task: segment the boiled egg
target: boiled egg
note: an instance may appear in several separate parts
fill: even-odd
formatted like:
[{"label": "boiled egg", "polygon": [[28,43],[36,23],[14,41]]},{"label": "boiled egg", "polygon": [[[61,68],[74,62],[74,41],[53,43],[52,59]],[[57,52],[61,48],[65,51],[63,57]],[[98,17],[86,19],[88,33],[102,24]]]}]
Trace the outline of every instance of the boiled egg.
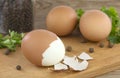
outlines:
[{"label": "boiled egg", "polygon": [[111,24],[111,20],[110,19],[106,14],[99,10],[90,10],[86,11],[81,17],[80,20],[80,24],[79,25],[80,31],[85,38],[91,41],[100,41],[107,38],[111,31],[112,25]]},{"label": "boiled egg", "polygon": [[41,29],[37,30],[34,30],[25,35],[25,36],[22,41],[21,45],[21,49],[25,57],[32,63],[38,66],[49,66],[54,65],[58,63],[64,58],[65,54],[65,48],[63,43],[59,37],[55,34],[54,33],[47,30]]},{"label": "boiled egg", "polygon": [[70,32],[71,34],[74,29],[77,23],[77,19],[78,21],[77,16],[77,15],[74,9],[68,6],[57,6],[55,7],[51,10],[50,11],[47,16],[46,19],[46,23],[47,29],[55,33],[59,36],[65,36],[70,34]]}]

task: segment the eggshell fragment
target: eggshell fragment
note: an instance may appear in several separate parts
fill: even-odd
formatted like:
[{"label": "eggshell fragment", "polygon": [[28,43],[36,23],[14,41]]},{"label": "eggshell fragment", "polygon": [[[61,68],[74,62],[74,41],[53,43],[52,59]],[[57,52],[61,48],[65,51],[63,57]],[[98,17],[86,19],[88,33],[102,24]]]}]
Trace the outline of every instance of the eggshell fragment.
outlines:
[{"label": "eggshell fragment", "polygon": [[60,63],[59,63],[55,65],[54,66],[54,70],[67,70],[68,68],[68,66],[64,64]]},{"label": "eggshell fragment", "polygon": [[80,59],[85,60],[89,60],[94,59],[92,57],[87,54],[87,53],[84,52],[82,53],[77,57]]},{"label": "eggshell fragment", "polygon": [[67,65],[71,65],[75,63],[73,62],[78,62],[78,58],[77,60],[76,56],[71,57],[67,56],[65,56],[63,62],[63,63]]},{"label": "eggshell fragment", "polygon": [[79,61],[78,63],[78,59],[74,56],[75,57],[70,57],[66,56],[64,59],[63,63],[67,65],[75,71],[80,71],[85,70],[88,66],[88,62],[85,60],[80,63]]},{"label": "eggshell fragment", "polygon": [[80,63],[76,64],[76,67],[73,69],[76,71],[82,71],[86,69],[87,69],[89,63],[85,60]]}]

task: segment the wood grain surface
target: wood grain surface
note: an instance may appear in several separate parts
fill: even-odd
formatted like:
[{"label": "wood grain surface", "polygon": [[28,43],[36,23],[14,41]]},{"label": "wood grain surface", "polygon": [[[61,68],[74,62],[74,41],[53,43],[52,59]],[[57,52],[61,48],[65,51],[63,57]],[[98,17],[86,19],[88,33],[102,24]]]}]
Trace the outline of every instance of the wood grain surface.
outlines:
[{"label": "wood grain surface", "polygon": [[[73,7],[74,9],[81,8],[85,10],[94,9],[99,9],[103,6],[109,7],[112,6],[116,8],[120,16],[120,0],[36,0],[36,9],[37,9],[36,11],[35,28],[45,28],[46,24],[45,26],[45,20],[46,16],[51,9],[56,6],[61,5],[67,5]],[[100,76],[96,77],[97,78],[120,78],[120,70],[116,70],[111,72],[110,72]]]},{"label": "wood grain surface", "polygon": [[[82,53],[82,52],[86,52],[95,59],[89,61],[88,60],[89,64],[88,68],[84,71],[79,72],[75,72],[70,70],[65,71],[57,72],[50,70],[54,67],[38,67],[29,62],[24,56],[20,48],[17,48],[16,52],[14,52],[7,56],[8,55],[4,55],[5,49],[1,49],[0,52],[0,78],[94,78],[99,75],[115,70],[120,68],[120,47],[119,49],[120,45],[115,45],[114,48],[108,48],[107,41],[104,41],[105,46],[104,48],[100,48],[98,45],[98,43],[89,42],[87,43],[79,43],[82,41],[81,38],[78,33],[73,33],[75,34],[65,37],[61,37],[62,40],[66,47],[67,46],[71,45],[73,50],[70,52],[66,52],[67,57],[68,56],[72,56],[76,55],[76,56]],[[91,46],[92,47],[95,49],[94,53],[89,53],[88,50]],[[18,65],[21,65],[22,69],[20,70],[16,70],[16,66]],[[111,77],[113,76],[111,75],[107,75]]]}]

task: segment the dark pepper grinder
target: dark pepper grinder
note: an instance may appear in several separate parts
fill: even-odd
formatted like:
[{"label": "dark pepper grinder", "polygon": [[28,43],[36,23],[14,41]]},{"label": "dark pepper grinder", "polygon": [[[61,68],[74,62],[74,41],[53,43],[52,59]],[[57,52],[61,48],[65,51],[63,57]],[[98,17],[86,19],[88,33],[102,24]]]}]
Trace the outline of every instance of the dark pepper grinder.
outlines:
[{"label": "dark pepper grinder", "polygon": [[28,32],[32,30],[33,30],[33,4],[32,0],[4,0],[4,4],[2,9],[2,13],[3,17],[2,15],[3,24],[3,28],[6,33],[8,33],[9,30],[13,30],[20,33],[23,32]]}]

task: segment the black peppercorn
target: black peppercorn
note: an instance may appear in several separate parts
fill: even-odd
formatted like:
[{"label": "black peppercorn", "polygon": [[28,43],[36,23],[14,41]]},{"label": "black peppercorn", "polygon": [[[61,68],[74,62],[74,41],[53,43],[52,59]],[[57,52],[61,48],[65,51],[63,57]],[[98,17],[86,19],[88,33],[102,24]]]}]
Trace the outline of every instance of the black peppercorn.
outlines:
[{"label": "black peppercorn", "polygon": [[108,45],[109,48],[111,48],[115,45],[113,43],[109,42]]},{"label": "black peppercorn", "polygon": [[7,55],[9,55],[11,51],[12,50],[7,49],[4,54]]},{"label": "black peppercorn", "polygon": [[89,48],[89,52],[92,53],[94,52],[94,48]]},{"label": "black peppercorn", "polygon": [[101,48],[105,47],[104,46],[104,43],[100,43],[99,46]]},{"label": "black peppercorn", "polygon": [[71,52],[72,51],[72,47],[71,46],[67,46],[66,49],[66,51]]},{"label": "black peppercorn", "polygon": [[19,65],[17,65],[16,68],[17,70],[21,70],[21,66]]}]

